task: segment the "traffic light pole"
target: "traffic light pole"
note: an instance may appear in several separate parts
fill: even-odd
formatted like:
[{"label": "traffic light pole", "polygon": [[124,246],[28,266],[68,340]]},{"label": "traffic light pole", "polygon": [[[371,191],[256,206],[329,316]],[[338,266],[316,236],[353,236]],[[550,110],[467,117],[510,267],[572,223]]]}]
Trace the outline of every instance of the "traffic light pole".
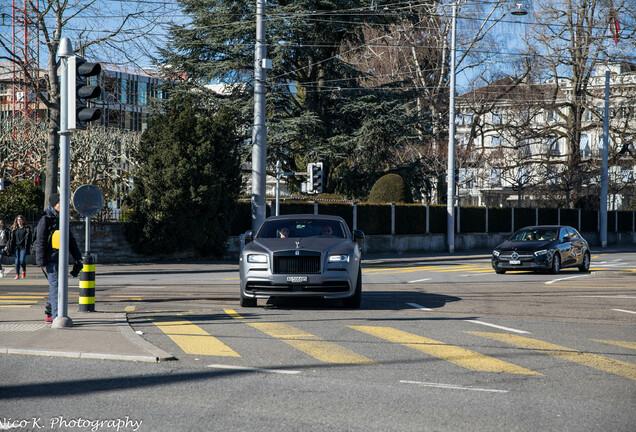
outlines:
[{"label": "traffic light pole", "polygon": [[58,270],[58,314],[52,324],[53,328],[71,327],[73,323],[68,314],[68,275],[66,270],[68,265],[69,223],[70,178],[70,133],[67,129],[69,114],[68,86],[75,83],[68,83],[68,58],[73,56],[72,44],[68,38],[61,38],[58,56],[61,60],[60,119],[60,218],[59,222],[60,236]]}]

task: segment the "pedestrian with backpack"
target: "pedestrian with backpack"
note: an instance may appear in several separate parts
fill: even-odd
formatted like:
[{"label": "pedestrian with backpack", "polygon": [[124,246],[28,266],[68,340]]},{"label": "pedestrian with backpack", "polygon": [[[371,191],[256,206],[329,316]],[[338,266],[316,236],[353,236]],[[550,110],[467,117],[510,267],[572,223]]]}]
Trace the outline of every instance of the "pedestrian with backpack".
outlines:
[{"label": "pedestrian with backpack", "polygon": [[23,215],[17,215],[11,228],[11,234],[8,247],[9,253],[15,253],[15,270],[16,274],[15,279],[20,279],[20,269],[22,269],[21,275],[24,279],[26,276],[26,256],[30,254],[32,238],[32,230]]},{"label": "pedestrian with backpack", "polygon": [[[45,312],[45,322],[52,322],[58,316],[58,286],[59,264],[59,241],[54,241],[54,233],[59,230],[60,194],[54,194],[49,197],[49,205],[45,210],[37,225],[35,246],[36,254],[36,264],[46,272],[49,284],[49,302],[51,306],[50,315]],[[81,252],[74,237],[69,230],[69,251],[75,262],[81,264],[82,260]]]}]

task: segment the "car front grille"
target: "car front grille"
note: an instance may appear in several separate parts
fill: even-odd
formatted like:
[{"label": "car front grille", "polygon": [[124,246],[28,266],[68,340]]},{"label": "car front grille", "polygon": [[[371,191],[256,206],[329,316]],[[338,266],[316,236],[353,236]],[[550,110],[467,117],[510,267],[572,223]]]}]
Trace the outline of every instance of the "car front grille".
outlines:
[{"label": "car front grille", "polygon": [[[515,253],[513,252],[502,252],[499,256],[499,260],[504,261],[509,261],[512,259],[520,260],[523,261],[534,260],[534,256],[535,255],[530,252],[522,252],[520,251]],[[513,256],[514,253],[514,258]]]},{"label": "car front grille", "polygon": [[321,274],[321,258],[320,253],[316,255],[301,255],[297,256],[293,255],[274,255],[274,274]]}]

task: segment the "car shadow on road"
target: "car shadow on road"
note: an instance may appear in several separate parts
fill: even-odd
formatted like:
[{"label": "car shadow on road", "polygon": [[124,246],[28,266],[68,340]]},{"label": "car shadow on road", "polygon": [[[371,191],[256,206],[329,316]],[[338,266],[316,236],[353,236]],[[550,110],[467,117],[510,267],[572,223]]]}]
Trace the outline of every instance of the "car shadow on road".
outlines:
[{"label": "car shadow on road", "polygon": [[[460,297],[439,294],[397,291],[374,291],[366,293],[363,291],[362,298],[361,310],[397,310],[418,308],[435,309],[443,307],[450,302],[461,301]],[[284,309],[342,309],[343,305],[341,300],[337,300],[311,297],[295,298],[287,297],[272,297],[267,302],[265,306],[269,308]]]}]

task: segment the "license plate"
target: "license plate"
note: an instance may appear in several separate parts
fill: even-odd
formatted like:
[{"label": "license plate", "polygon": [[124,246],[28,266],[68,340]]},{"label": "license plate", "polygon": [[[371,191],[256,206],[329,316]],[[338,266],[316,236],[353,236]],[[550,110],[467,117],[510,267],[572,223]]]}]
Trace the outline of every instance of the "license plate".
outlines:
[{"label": "license plate", "polygon": [[287,278],[287,282],[294,283],[303,283],[308,281],[308,277],[306,276],[288,276]]},{"label": "license plate", "polygon": [[511,260],[508,262],[512,265],[517,265],[521,264],[521,261],[519,260]]}]

